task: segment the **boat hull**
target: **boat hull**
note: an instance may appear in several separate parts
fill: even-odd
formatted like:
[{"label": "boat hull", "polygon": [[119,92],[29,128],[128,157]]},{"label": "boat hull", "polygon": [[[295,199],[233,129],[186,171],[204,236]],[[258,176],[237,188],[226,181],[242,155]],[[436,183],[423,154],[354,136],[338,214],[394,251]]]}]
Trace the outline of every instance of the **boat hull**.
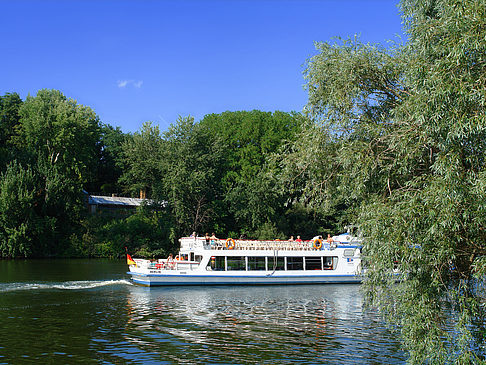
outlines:
[{"label": "boat hull", "polygon": [[232,275],[192,275],[178,274],[174,275],[166,274],[144,274],[128,272],[132,277],[133,282],[140,285],[149,286],[155,286],[208,285],[281,285],[304,284],[324,284],[361,283],[361,276],[357,275],[301,275],[284,275],[240,275],[236,276]]}]

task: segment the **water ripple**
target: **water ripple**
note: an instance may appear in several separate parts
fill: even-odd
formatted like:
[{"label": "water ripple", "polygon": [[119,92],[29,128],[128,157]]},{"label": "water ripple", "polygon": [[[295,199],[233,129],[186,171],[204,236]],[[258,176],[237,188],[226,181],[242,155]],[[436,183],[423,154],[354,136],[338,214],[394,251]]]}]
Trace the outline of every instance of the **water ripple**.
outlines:
[{"label": "water ripple", "polygon": [[[191,363],[196,361],[200,363],[266,363],[341,364],[344,358],[349,364],[372,363],[402,364],[404,358],[391,334],[383,326],[375,314],[363,311],[361,295],[357,286],[328,286],[320,287],[297,286],[293,287],[268,287],[149,289],[136,287],[130,288],[127,304],[128,321],[122,336],[130,348],[144,353],[144,360],[131,358],[133,363],[162,363],[166,362]],[[113,344],[109,347],[114,352],[120,350]]]},{"label": "water ripple", "polygon": [[0,283],[0,293],[3,293],[17,291],[42,290],[58,289],[61,290],[79,290],[96,288],[105,286],[118,285],[133,285],[130,281],[126,280],[110,280],[108,281],[71,281],[56,283]]}]

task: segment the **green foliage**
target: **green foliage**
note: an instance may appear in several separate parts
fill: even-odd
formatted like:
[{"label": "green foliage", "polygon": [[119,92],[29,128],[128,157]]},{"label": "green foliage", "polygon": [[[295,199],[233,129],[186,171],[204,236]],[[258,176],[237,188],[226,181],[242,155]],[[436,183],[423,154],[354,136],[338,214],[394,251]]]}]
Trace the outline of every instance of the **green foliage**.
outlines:
[{"label": "green foliage", "polygon": [[28,96],[20,110],[20,128],[17,142],[19,147],[24,146],[32,155],[34,159],[38,157],[42,160],[47,161],[51,166],[55,166],[67,178],[84,183],[94,176],[97,159],[97,144],[99,140],[99,119],[90,108],[79,105],[72,99],[67,99],[63,94],[56,90],[40,90],[36,97]]},{"label": "green foliage", "polygon": [[122,175],[124,169],[123,150],[122,144],[130,137],[123,133],[119,127],[115,127],[106,124],[102,124],[100,130],[100,140],[96,143],[99,147],[96,178],[92,181],[86,184],[86,189],[90,192],[101,192],[105,194],[121,193],[121,188],[118,182]]},{"label": "green foliage", "polygon": [[287,237],[282,234],[277,228],[275,224],[271,222],[267,222],[260,225],[259,226],[256,231],[252,232],[252,234],[256,239],[263,240],[265,240],[286,239]]},{"label": "green foliage", "polygon": [[44,216],[41,210],[42,198],[38,193],[38,177],[32,169],[23,167],[15,161],[9,165],[4,173],[0,175],[0,255],[3,257],[27,257],[41,254],[44,248],[42,246],[51,235],[56,221],[53,217]]},{"label": "green foliage", "polygon": [[161,156],[162,149],[160,132],[158,126],[154,126],[149,122],[143,124],[141,130],[130,137],[127,137],[125,141],[122,145],[123,157],[123,162],[126,167],[120,180],[121,183],[128,187],[129,191],[133,194],[137,194],[141,191],[148,191],[153,190],[162,177],[160,172],[159,163],[162,157]]},{"label": "green foliage", "polygon": [[172,238],[174,242],[179,236],[203,229],[212,220],[213,208],[217,200],[217,191],[219,184],[219,161],[223,152],[220,144],[196,123],[192,117],[180,118],[174,123],[162,137],[157,127],[145,122],[140,132],[135,133],[131,139],[127,139],[123,146],[124,163],[127,167],[120,181],[128,186],[132,192],[146,191],[149,197],[163,205],[167,205],[172,214],[173,229]]},{"label": "green foliage", "polygon": [[[1,255],[9,257],[24,256],[46,256],[63,254],[68,246],[68,238],[79,222],[81,212],[84,208],[81,193],[83,184],[93,177],[96,163],[99,136],[98,119],[90,109],[79,105],[63,96],[60,92],[53,90],[40,90],[36,97],[28,97],[25,102],[19,103],[17,97],[11,97],[9,113],[11,124],[17,114],[20,118],[10,128],[8,143],[16,145],[15,154],[22,160],[22,165],[16,162],[8,166],[1,178],[2,190],[2,216],[3,234]],[[18,107],[18,114],[11,111]]]},{"label": "green foliage", "polygon": [[[307,110],[317,123],[305,131],[302,138],[314,142],[307,145],[298,142],[291,146],[283,165],[288,188],[299,190],[303,179],[303,193],[298,199],[331,211],[341,206],[347,208],[346,217],[355,221],[367,238],[364,249],[368,263],[365,285],[369,303],[377,307],[401,332],[411,363],[478,363],[486,357],[485,343],[486,323],[484,302],[486,241],[485,227],[486,189],[485,181],[486,129],[485,101],[486,9],[484,2],[443,0],[429,1],[404,1],[401,5],[409,39],[406,44],[388,49],[351,40],[337,44],[317,43],[319,54],[309,60],[305,73],[308,82],[309,102]],[[391,274],[395,268],[401,273],[400,282]]]},{"label": "green foliage", "polygon": [[71,255],[78,256],[101,257],[122,257],[125,252],[125,246],[130,253],[140,257],[165,256],[172,250],[169,237],[170,233],[170,218],[166,212],[152,209],[148,206],[142,206],[134,213],[127,216],[108,214],[101,212],[87,216],[82,221],[82,227],[77,235],[72,237],[74,251]]},{"label": "green foliage", "polygon": [[0,171],[3,171],[9,162],[14,159],[19,158],[19,151],[13,148],[12,138],[16,133],[19,123],[20,116],[19,115],[19,110],[22,104],[22,101],[17,93],[7,93],[3,96],[0,96]]},{"label": "green foliage", "polygon": [[79,220],[83,204],[81,198],[81,185],[73,183],[68,180],[54,168],[40,164],[24,168],[15,161],[7,167],[6,172],[0,176],[1,191],[0,196],[0,222],[1,230],[0,256],[5,257],[38,257],[62,254],[66,248],[67,238]]},{"label": "green foliage", "polygon": [[175,124],[171,125],[163,138],[163,157],[159,165],[163,176],[161,187],[163,195],[167,200],[172,211],[178,228],[177,233],[181,235],[194,231],[201,232],[214,221],[215,209],[220,192],[221,166],[224,151],[221,143],[205,129],[195,123],[193,117],[180,117]]},{"label": "green foliage", "polygon": [[266,156],[271,153],[276,152],[283,142],[293,139],[295,135],[300,129],[304,120],[301,115],[294,113],[277,112],[273,113],[255,110],[251,111],[225,112],[221,114],[214,114],[206,115],[201,121],[201,125],[219,138],[226,148],[225,161],[225,174],[223,181],[225,187],[230,187],[242,181],[248,181],[258,173],[264,165]]},{"label": "green foliage", "polygon": [[284,221],[285,199],[274,175],[278,172],[278,166],[270,163],[270,157],[279,151],[280,147],[288,141],[293,140],[307,121],[300,114],[277,112],[273,113],[254,110],[250,112],[227,112],[220,114],[211,114],[204,117],[200,124],[219,140],[225,151],[221,168],[221,202],[218,210],[220,213],[217,221],[224,225],[224,231],[236,231],[252,237],[260,227],[265,230],[269,223],[277,225],[278,235],[293,234],[292,227],[288,227]]},{"label": "green foliage", "polygon": [[328,132],[320,126],[309,124],[300,134],[293,143],[286,144],[280,154],[274,162],[280,166],[278,174],[281,187],[287,198],[287,204],[290,209],[294,209],[296,214],[302,218],[307,215],[307,219],[299,219],[300,224],[313,220],[327,226],[322,229],[310,229],[312,237],[316,231],[340,232],[344,226],[351,224],[355,221],[354,207],[359,198],[356,192],[349,189],[353,187],[350,180],[350,176],[346,170],[351,166],[342,166],[338,157],[346,148],[351,148],[350,155],[354,157],[353,150],[348,143],[342,145],[337,141],[333,140]]},{"label": "green foliage", "polygon": [[150,198],[167,205],[173,218],[173,238],[193,232],[215,232],[219,235],[242,234],[253,236],[261,229],[268,231],[268,224],[275,225],[275,236],[295,234],[287,224],[286,217],[292,215],[292,207],[286,203],[287,198],[284,194],[275,175],[279,169],[278,165],[269,163],[269,159],[285,142],[294,138],[306,121],[300,114],[279,113],[251,112],[228,112],[218,115],[214,114],[206,116],[199,124],[191,117],[181,117],[161,136],[158,128],[148,123],[123,144],[123,154],[126,167],[121,182],[134,193],[144,189]]}]

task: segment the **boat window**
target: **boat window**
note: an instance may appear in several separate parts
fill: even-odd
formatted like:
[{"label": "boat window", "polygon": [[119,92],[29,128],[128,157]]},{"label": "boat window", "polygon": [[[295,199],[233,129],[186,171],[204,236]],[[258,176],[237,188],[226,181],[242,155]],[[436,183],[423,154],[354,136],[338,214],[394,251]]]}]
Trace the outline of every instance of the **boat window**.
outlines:
[{"label": "boat window", "polygon": [[242,271],[246,270],[245,256],[228,256],[227,259],[227,270],[230,271],[234,271],[238,270],[239,271],[244,270]]},{"label": "boat window", "polygon": [[225,257],[223,256],[212,256],[209,261],[206,269],[209,270],[220,271],[224,271],[225,269]]},{"label": "boat window", "polygon": [[[266,270],[265,259],[265,257],[248,257],[248,270]],[[269,265],[270,267],[270,262]]]},{"label": "boat window", "polygon": [[287,257],[287,270],[303,270],[304,266],[303,265],[303,257]]},{"label": "boat window", "polygon": [[355,253],[354,249],[345,249],[344,252],[344,256],[348,257],[350,256],[354,256],[354,251]]},{"label": "boat window", "polygon": [[195,255],[195,257],[193,261],[200,262],[202,261],[203,256],[201,255]]},{"label": "boat window", "polygon": [[323,269],[326,270],[332,270],[336,269],[337,263],[337,257],[323,257]]},{"label": "boat window", "polygon": [[305,269],[308,270],[322,270],[321,257],[305,257]]},{"label": "boat window", "polygon": [[285,270],[285,261],[284,257],[279,257],[269,256],[268,258],[267,256],[268,264],[268,270],[272,271],[277,270]]}]

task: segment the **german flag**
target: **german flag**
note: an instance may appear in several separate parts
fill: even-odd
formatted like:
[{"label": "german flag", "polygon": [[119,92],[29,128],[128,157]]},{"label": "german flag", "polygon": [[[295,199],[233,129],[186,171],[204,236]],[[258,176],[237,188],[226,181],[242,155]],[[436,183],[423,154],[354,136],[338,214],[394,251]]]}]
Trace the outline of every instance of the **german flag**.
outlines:
[{"label": "german flag", "polygon": [[130,265],[136,265],[136,263],[128,253],[127,254],[127,264]]}]

